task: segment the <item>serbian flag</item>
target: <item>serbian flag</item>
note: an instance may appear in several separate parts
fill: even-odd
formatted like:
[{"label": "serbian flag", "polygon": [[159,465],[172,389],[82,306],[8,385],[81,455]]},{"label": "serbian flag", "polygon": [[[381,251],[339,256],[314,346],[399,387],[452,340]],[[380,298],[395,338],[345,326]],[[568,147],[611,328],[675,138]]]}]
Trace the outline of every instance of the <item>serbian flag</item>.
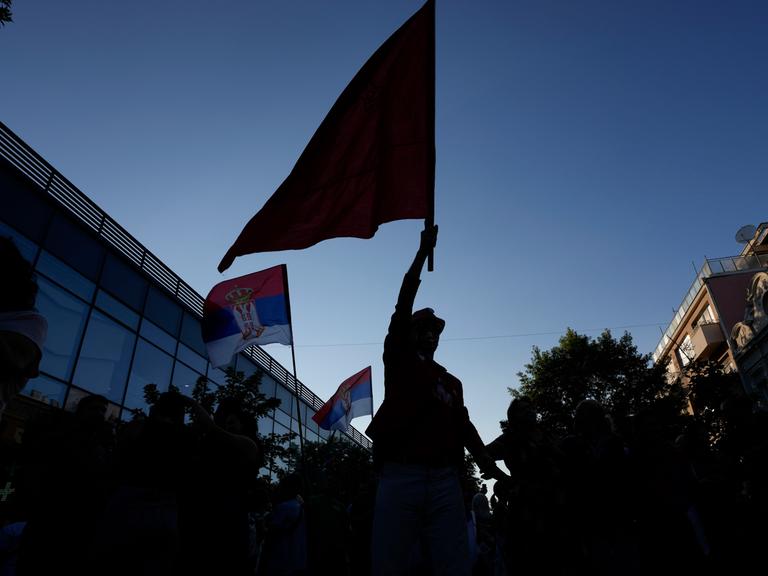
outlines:
[{"label": "serbian flag", "polygon": [[372,385],[371,367],[369,366],[344,381],[339,387],[337,391],[312,418],[320,427],[326,430],[335,430],[346,431],[352,419],[359,416],[373,414]]},{"label": "serbian flag", "polygon": [[382,223],[403,219],[432,218],[434,201],[435,139],[435,79],[434,0],[429,1],[398,29],[366,62],[340,96],[309,142],[289,175],[259,211],[247,224],[217,267],[220,272],[226,270],[236,257],[251,253],[306,248],[324,240],[337,237],[371,238]]},{"label": "serbian flag", "polygon": [[292,344],[286,265],[279,265],[272,268],[222,282],[213,287],[204,303],[202,326],[202,334],[208,353],[211,364],[216,367],[228,364],[234,354],[253,344],[262,345],[271,343]]}]

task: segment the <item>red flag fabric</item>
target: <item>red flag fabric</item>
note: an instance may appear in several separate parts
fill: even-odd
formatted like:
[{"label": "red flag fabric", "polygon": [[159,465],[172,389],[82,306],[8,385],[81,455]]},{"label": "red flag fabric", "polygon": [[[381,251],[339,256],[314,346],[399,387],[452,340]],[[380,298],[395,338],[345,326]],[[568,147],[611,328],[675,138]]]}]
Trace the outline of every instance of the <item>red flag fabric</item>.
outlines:
[{"label": "red flag fabric", "polygon": [[324,240],[336,237],[372,238],[380,224],[395,220],[431,217],[433,208],[435,152],[434,133],[434,0],[429,1],[397,30],[367,61],[340,96],[313,136],[289,175],[262,208],[246,225],[219,265],[219,271],[225,271],[237,256],[258,252],[306,248]]}]

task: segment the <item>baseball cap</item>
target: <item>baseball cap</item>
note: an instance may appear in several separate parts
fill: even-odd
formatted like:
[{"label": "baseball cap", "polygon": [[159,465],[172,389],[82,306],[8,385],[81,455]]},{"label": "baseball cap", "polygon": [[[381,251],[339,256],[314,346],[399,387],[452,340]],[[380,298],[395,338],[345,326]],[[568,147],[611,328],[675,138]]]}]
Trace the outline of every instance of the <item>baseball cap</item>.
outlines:
[{"label": "baseball cap", "polygon": [[412,314],[412,324],[416,325],[418,324],[427,323],[432,325],[438,330],[438,334],[442,332],[445,326],[445,321],[435,315],[433,308],[424,308],[417,311]]}]

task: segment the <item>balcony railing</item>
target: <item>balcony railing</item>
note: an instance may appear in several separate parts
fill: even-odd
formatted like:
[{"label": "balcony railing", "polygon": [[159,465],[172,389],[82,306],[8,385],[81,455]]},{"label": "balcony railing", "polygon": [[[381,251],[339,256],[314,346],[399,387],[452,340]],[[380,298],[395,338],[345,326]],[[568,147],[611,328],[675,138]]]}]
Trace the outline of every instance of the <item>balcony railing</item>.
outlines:
[{"label": "balcony railing", "polygon": [[[63,176],[5,125],[0,121],[0,156],[24,174],[44,192],[54,199],[95,233],[133,263],[157,283],[164,287],[198,317],[202,317],[204,298],[133,237],[73,184]],[[296,379],[276,360],[260,347],[251,346],[244,352],[265,369],[267,373],[293,391],[316,412],[325,403],[301,382]],[[369,449],[372,445],[370,440],[351,425],[345,435]]]},{"label": "balcony railing", "polygon": [[768,266],[768,254],[750,254],[745,256],[737,256],[711,259],[707,259],[698,273],[668,327],[664,332],[653,354],[653,360],[657,362],[671,340],[680,323],[682,322],[702,287],[705,279],[718,274],[761,269]]}]

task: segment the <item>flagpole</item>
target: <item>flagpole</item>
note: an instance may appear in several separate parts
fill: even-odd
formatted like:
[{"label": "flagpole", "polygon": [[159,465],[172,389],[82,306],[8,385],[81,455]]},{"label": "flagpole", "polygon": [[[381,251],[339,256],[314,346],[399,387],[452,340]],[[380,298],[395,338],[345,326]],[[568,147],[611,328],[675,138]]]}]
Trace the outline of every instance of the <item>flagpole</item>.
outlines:
[{"label": "flagpole", "polygon": [[296,375],[296,369],[295,350],[293,342],[293,335],[292,338],[291,349],[292,355],[293,373],[295,389],[295,393],[297,409],[297,416],[299,428],[300,449],[303,459],[304,449],[304,441],[303,426],[301,416],[300,391],[299,390],[300,383]]},{"label": "flagpole", "polygon": [[304,457],[304,442],[303,425],[301,417],[301,409],[299,383],[297,376],[294,339],[291,313],[289,287],[287,275],[287,267],[284,263],[282,266],[283,276],[283,281],[285,289],[285,297],[287,305],[288,319],[288,323],[291,334],[291,345],[292,363],[294,383],[294,391],[296,400],[298,425],[299,429],[300,451],[302,462]]},{"label": "flagpole", "polygon": [[[435,0],[430,3],[431,26],[429,26],[426,41],[426,49],[428,53],[428,59],[432,65],[427,74],[426,106],[428,111],[426,115],[427,121],[427,136],[431,139],[431,144],[428,149],[426,176],[426,189],[428,201],[428,213],[425,222],[425,228],[431,228],[434,224],[434,211],[435,197],[434,199],[436,158],[435,137],[435,54],[436,50],[435,23]],[[432,272],[434,268],[434,246],[428,254],[428,271]]]}]

